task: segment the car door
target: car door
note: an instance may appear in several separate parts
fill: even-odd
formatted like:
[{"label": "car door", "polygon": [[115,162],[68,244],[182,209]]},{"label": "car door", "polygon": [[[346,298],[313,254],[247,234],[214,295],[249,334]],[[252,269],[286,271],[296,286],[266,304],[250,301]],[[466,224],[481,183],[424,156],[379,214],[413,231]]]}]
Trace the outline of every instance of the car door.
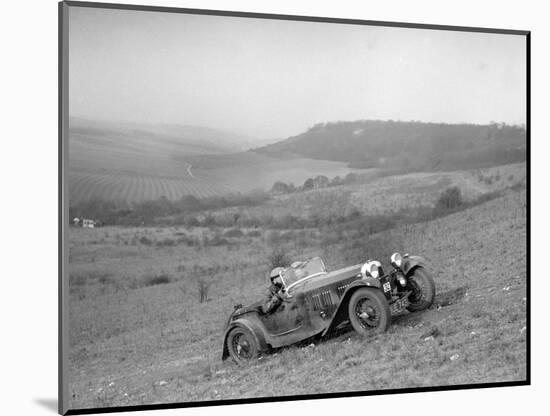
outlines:
[{"label": "car door", "polygon": [[260,316],[267,331],[273,336],[285,335],[298,330],[302,327],[304,320],[304,294],[299,293],[290,297],[285,295],[282,302],[274,312]]}]

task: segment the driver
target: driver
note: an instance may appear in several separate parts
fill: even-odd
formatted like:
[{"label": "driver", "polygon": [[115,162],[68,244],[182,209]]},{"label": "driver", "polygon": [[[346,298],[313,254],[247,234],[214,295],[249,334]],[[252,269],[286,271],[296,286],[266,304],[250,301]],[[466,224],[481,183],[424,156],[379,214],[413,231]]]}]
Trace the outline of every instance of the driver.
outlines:
[{"label": "driver", "polygon": [[282,302],[282,300],[280,292],[282,288],[283,284],[281,275],[284,270],[284,267],[275,267],[270,273],[271,286],[267,290],[265,296],[265,301],[261,309],[264,314],[268,314],[274,312]]}]

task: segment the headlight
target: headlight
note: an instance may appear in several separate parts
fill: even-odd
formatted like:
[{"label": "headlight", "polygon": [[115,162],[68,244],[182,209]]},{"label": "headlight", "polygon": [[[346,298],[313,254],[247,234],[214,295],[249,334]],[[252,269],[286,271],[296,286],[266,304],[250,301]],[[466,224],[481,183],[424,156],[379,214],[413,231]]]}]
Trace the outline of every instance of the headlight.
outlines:
[{"label": "headlight", "polygon": [[394,267],[399,268],[402,266],[403,260],[402,255],[397,252],[391,255],[391,263]]},{"label": "headlight", "polygon": [[378,261],[372,260],[370,260],[361,266],[361,274],[364,279],[368,276],[373,276],[371,277],[376,278],[380,277],[383,273],[381,263]]}]

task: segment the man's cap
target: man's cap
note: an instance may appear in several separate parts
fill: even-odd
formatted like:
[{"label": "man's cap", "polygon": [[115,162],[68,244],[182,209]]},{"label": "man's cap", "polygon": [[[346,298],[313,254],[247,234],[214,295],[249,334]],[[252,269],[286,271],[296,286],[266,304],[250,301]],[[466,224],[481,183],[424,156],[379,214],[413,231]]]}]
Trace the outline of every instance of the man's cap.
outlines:
[{"label": "man's cap", "polygon": [[280,276],[280,275],[284,270],[284,268],[282,267],[277,267],[273,269],[272,269],[270,273],[270,278],[272,279]]}]

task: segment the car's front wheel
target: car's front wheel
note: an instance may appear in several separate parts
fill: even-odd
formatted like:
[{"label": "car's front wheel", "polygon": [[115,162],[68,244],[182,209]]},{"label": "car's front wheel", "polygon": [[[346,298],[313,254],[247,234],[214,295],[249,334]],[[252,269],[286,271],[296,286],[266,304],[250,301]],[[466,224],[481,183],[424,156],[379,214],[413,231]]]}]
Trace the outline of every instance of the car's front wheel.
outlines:
[{"label": "car's front wheel", "polygon": [[349,302],[348,309],[349,317],[351,324],[356,332],[363,336],[383,332],[387,330],[391,322],[391,315],[389,305],[385,297],[379,289],[369,288],[359,288],[352,295]]},{"label": "car's front wheel", "polygon": [[258,346],[255,337],[248,329],[241,327],[234,327],[229,333],[227,337],[227,348],[230,355],[236,363],[244,363],[256,358],[258,355]]},{"label": "car's front wheel", "polygon": [[431,275],[422,267],[417,267],[408,278],[408,285],[413,292],[409,295],[409,301],[410,303],[407,309],[412,312],[424,310],[432,305],[435,297],[435,284]]}]

